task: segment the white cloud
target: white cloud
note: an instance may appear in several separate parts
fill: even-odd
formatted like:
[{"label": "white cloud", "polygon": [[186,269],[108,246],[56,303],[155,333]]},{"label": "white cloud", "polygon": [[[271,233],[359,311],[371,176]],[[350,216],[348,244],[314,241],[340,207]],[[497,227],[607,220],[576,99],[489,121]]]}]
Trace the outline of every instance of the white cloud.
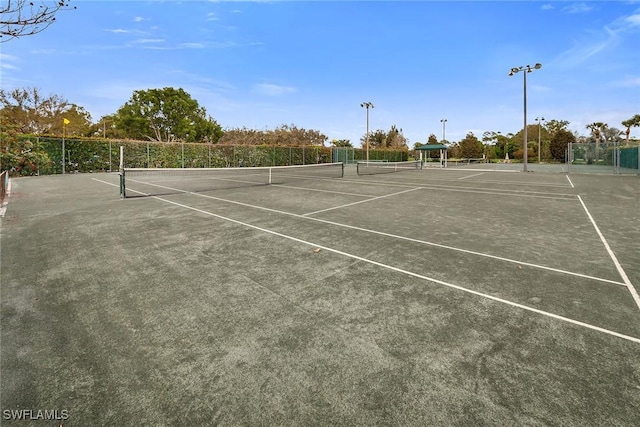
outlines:
[{"label": "white cloud", "polygon": [[12,55],[4,54],[1,51],[0,54],[0,63],[5,64],[7,60],[8,61],[17,61],[18,59],[17,57]]},{"label": "white cloud", "polygon": [[573,4],[566,6],[562,9],[564,12],[569,14],[584,13],[591,11],[593,8],[584,3],[573,3]]},{"label": "white cloud", "polygon": [[266,84],[258,84],[253,87],[254,91],[261,94],[269,96],[280,96],[296,92],[295,88],[288,86],[283,86],[274,84],[270,84],[264,83]]},{"label": "white cloud", "polygon": [[554,6],[551,4],[544,4],[541,6],[541,10],[550,10],[554,9]]},{"label": "white cloud", "polygon": [[19,68],[15,66],[7,63],[6,63],[5,59],[0,62],[0,68],[10,70],[16,70]]},{"label": "white cloud", "polygon": [[214,12],[208,12],[206,20],[209,21],[218,21],[219,19]]},{"label": "white cloud", "polygon": [[632,26],[640,26],[640,14],[635,14],[625,18],[625,22],[631,25]]},{"label": "white cloud", "polygon": [[189,48],[200,49],[205,47],[205,45],[201,43],[182,43],[180,46],[184,48]]},{"label": "white cloud", "polygon": [[614,85],[620,87],[640,87],[640,76],[636,76],[638,77],[630,77],[614,82]]},{"label": "white cloud", "polygon": [[127,33],[131,32],[129,30],[121,29],[107,29],[104,31],[115,33]]},{"label": "white cloud", "polygon": [[162,43],[166,41],[163,39],[139,39],[135,41],[132,43],[141,44],[158,43]]},{"label": "white cloud", "polygon": [[144,18],[140,17],[136,17],[132,20],[135,22],[140,22],[144,21]]}]

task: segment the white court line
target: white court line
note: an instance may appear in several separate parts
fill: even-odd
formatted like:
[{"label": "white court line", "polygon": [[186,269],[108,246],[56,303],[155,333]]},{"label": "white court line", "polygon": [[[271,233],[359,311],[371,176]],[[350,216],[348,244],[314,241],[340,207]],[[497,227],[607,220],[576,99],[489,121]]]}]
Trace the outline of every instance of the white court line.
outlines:
[{"label": "white court line", "polygon": [[505,189],[487,190],[482,190],[472,187],[463,187],[413,182],[399,183],[383,183],[376,181],[371,181],[342,179],[341,182],[346,182],[366,185],[369,184],[375,184],[381,186],[408,187],[420,187],[424,189],[428,189],[445,190],[453,192],[461,192],[477,194],[487,194],[505,196],[525,197],[554,199],[575,200],[575,194],[541,192]]},{"label": "white court line", "polygon": [[[526,181],[521,181],[517,182],[494,179],[481,179],[473,182],[477,184],[497,184],[501,186],[535,187],[569,188],[571,186],[567,184]],[[404,181],[405,185],[412,185],[421,186],[427,183],[443,182],[450,183],[452,182],[452,178],[447,179],[441,178],[434,178],[432,177],[427,180],[419,182]],[[366,182],[382,184],[382,181],[370,180],[353,180],[349,178],[342,178],[343,181],[356,182]],[[399,183],[400,181],[390,179],[384,182]]]},{"label": "white court line", "polygon": [[458,178],[458,180],[461,180],[477,176],[485,174],[487,172],[483,172],[475,174],[474,174]]},{"label": "white court line", "polygon": [[367,194],[355,193],[345,192],[330,190],[317,189],[302,187],[298,187],[280,184],[271,184],[275,187],[282,188],[286,188],[304,191],[320,192],[334,194],[345,195],[359,197],[373,197],[373,195]]},{"label": "white court line", "polygon": [[577,196],[585,211],[588,217],[614,263],[617,269],[625,284],[632,296],[638,307],[640,310],[640,297],[618,260],[605,238],[599,229],[594,219],[588,210],[580,195]]},{"label": "white court line", "polygon": [[476,171],[480,171],[484,173],[490,172],[503,173],[518,173],[521,171],[517,170],[495,169],[486,169],[472,168],[468,168],[464,166],[449,166],[446,168],[437,168],[434,170],[441,170],[445,172],[455,172]]},{"label": "white court line", "polygon": [[545,316],[579,326],[640,344],[640,338],[634,337],[569,318],[541,310],[518,303],[466,288],[405,270],[355,255],[281,233],[229,218],[200,209],[155,196],[151,196],[155,199],[184,208],[249,228],[273,235],[299,243],[321,249],[353,259],[374,265],[386,269],[441,285],[474,295]]},{"label": "white court line", "polygon": [[[625,283],[569,271],[521,261],[478,252],[421,240],[413,238],[363,228],[322,219],[255,205],[203,194],[190,192],[169,187],[159,186],[172,190],[201,197],[265,211],[318,222],[349,229],[411,242],[468,254],[497,260],[501,261],[548,271],[616,285],[625,286]],[[117,187],[117,185],[93,178],[92,179]],[[149,194],[134,190],[131,191],[149,196]]]},{"label": "white court line", "polygon": [[570,178],[568,175],[565,175],[570,184],[572,188],[576,188],[575,187]]},{"label": "white court line", "polygon": [[363,203],[365,203],[389,197],[398,195],[417,190],[422,189],[419,187],[414,188],[399,192],[380,196],[370,198],[370,199],[363,200],[356,202],[346,204],[325,209],[312,212],[306,213],[302,215],[304,217],[315,214],[343,208]]}]

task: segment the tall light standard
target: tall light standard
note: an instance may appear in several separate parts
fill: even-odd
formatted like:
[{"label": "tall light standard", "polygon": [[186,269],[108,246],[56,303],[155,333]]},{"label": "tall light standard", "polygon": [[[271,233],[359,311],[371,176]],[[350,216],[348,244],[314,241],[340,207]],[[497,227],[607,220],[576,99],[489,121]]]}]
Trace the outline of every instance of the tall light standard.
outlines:
[{"label": "tall light standard", "polygon": [[362,104],[361,102],[361,107],[366,108],[366,161],[369,162],[369,109],[375,108],[374,107],[373,103],[369,102],[363,102]]},{"label": "tall light standard", "polygon": [[541,159],[541,121],[545,121],[545,118],[543,117],[536,117],[536,119],[535,119],[538,123],[538,128],[539,132],[538,139],[538,162],[540,165]]},{"label": "tall light standard", "polygon": [[521,71],[523,71],[523,75],[524,77],[523,81],[524,105],[524,119],[523,142],[524,154],[523,159],[524,167],[524,171],[527,172],[527,163],[528,157],[527,148],[527,137],[528,139],[527,130],[527,113],[526,78],[527,74],[532,72],[534,68],[535,69],[539,69],[543,66],[539,63],[536,63],[532,68],[530,65],[511,68],[511,69],[508,75],[512,76]]},{"label": "tall light standard", "polygon": [[[446,148],[443,150],[441,150],[441,167],[447,167],[447,161],[448,153],[446,149]],[[442,123],[443,129],[443,137],[442,144],[446,144],[445,130],[447,119],[445,118],[446,119],[441,119],[440,122]]]}]

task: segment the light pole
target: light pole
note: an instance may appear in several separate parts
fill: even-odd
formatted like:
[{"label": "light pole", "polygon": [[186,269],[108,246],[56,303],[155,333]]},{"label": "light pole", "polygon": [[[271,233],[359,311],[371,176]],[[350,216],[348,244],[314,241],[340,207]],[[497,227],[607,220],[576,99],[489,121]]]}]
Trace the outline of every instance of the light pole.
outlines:
[{"label": "light pole", "polygon": [[[447,159],[448,153],[446,149],[446,148],[443,150],[441,150],[441,167],[447,167]],[[447,119],[441,119],[440,122],[442,123],[443,129],[443,139],[442,144],[446,144],[445,129]],[[445,158],[443,160],[442,156],[443,157]]]},{"label": "light pole", "polygon": [[536,63],[532,68],[530,65],[511,68],[511,69],[508,75],[512,76],[521,71],[523,71],[523,77],[524,109],[524,119],[523,140],[524,156],[523,154],[524,172],[527,172],[527,159],[528,161],[527,144],[527,103],[526,78],[527,74],[533,72],[533,69],[539,69],[543,66],[539,63]]},{"label": "light pole", "polygon": [[363,102],[360,106],[366,109],[366,161],[369,162],[369,109],[375,108],[374,107],[373,103],[369,102]]},{"label": "light pole", "polygon": [[541,121],[545,121],[545,118],[543,117],[536,117],[536,119],[535,119],[538,123],[538,128],[539,132],[538,139],[538,162],[540,165],[541,161]]}]

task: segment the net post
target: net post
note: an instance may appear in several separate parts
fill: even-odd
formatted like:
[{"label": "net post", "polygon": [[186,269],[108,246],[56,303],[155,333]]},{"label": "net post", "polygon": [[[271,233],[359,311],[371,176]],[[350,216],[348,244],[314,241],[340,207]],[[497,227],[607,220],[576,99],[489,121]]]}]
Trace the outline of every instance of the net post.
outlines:
[{"label": "net post", "polygon": [[272,183],[272,168],[270,167],[268,171],[269,171],[268,178],[268,184],[271,185]]},{"label": "net post", "polygon": [[120,146],[120,151],[119,172],[120,194],[120,198],[122,199],[126,198],[125,174],[124,167],[123,150],[123,146]]}]

